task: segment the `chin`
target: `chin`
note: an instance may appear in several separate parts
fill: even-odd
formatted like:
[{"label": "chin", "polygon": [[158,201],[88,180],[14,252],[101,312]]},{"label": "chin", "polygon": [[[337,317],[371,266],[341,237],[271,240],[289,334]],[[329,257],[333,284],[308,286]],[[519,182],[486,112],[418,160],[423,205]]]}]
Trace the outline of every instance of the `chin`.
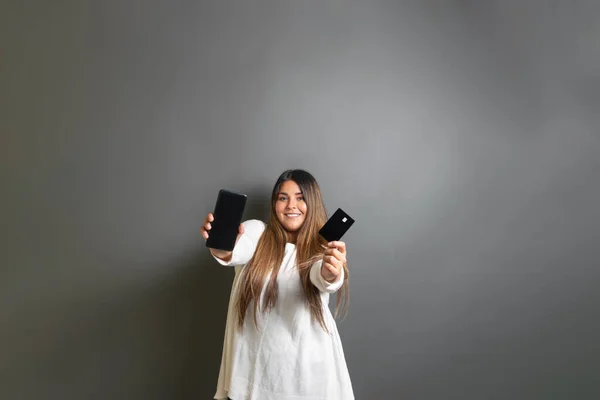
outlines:
[{"label": "chin", "polygon": [[291,224],[282,224],[286,231],[294,233],[299,232],[303,225],[303,222],[302,222],[298,224],[289,225]]},{"label": "chin", "polygon": [[285,227],[287,231],[292,232],[297,232],[301,229],[301,225],[299,226],[287,226]]}]

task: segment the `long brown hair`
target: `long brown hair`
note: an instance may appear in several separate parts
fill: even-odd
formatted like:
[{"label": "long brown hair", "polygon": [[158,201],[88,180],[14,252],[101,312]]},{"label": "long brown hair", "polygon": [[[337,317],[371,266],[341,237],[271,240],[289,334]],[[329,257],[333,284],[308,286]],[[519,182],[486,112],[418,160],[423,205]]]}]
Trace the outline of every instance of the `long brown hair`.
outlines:
[{"label": "long brown hair", "polygon": [[[319,290],[310,280],[310,269],[314,262],[319,260],[327,248],[327,242],[318,233],[319,229],[324,225],[327,219],[327,214],[318,183],[312,175],[305,170],[286,170],[278,179],[273,188],[271,199],[270,217],[264,232],[259,240],[253,257],[243,269],[240,278],[240,289],[237,305],[239,327],[243,327],[248,308],[253,302],[253,315],[256,326],[258,312],[268,312],[276,305],[278,297],[277,275],[285,254],[285,245],[291,238],[289,232],[284,229],[276,215],[275,207],[282,184],[287,181],[292,180],[299,186],[307,206],[305,220],[298,233],[296,241],[296,267],[298,268],[302,287],[313,319],[316,319],[324,330],[328,331],[323,315],[321,298]],[[347,308],[349,270],[344,264],[344,283],[336,298],[335,317],[341,309],[345,313]],[[265,289],[263,304],[260,304],[262,290],[269,273],[271,274]]]}]

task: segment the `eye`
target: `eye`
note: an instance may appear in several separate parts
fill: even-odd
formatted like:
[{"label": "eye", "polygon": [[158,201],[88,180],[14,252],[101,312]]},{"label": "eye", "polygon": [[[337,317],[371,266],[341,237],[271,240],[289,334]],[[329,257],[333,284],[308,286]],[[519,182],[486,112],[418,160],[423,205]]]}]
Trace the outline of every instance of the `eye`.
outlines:
[{"label": "eye", "polygon": [[280,196],[279,199],[279,201],[285,201],[286,199],[286,197],[284,196]]},{"label": "eye", "polygon": [[298,201],[304,201],[304,197],[303,196],[299,196],[298,199]]}]

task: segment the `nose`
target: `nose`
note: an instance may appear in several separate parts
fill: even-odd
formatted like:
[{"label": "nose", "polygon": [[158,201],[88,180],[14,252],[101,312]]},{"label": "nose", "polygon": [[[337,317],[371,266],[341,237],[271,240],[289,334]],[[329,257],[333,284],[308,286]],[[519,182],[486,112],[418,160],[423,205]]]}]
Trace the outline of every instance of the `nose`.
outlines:
[{"label": "nose", "polygon": [[292,198],[290,198],[288,202],[287,207],[290,209],[295,209],[296,207],[296,200]]}]

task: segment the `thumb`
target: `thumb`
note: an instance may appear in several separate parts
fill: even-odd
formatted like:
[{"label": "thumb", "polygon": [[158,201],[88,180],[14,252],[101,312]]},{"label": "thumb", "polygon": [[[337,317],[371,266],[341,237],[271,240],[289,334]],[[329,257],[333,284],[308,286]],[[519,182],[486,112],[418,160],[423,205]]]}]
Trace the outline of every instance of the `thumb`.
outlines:
[{"label": "thumb", "polygon": [[237,243],[237,239],[238,241],[240,237],[244,234],[245,230],[244,225],[242,224],[240,224],[238,231],[239,232],[236,240]]}]

